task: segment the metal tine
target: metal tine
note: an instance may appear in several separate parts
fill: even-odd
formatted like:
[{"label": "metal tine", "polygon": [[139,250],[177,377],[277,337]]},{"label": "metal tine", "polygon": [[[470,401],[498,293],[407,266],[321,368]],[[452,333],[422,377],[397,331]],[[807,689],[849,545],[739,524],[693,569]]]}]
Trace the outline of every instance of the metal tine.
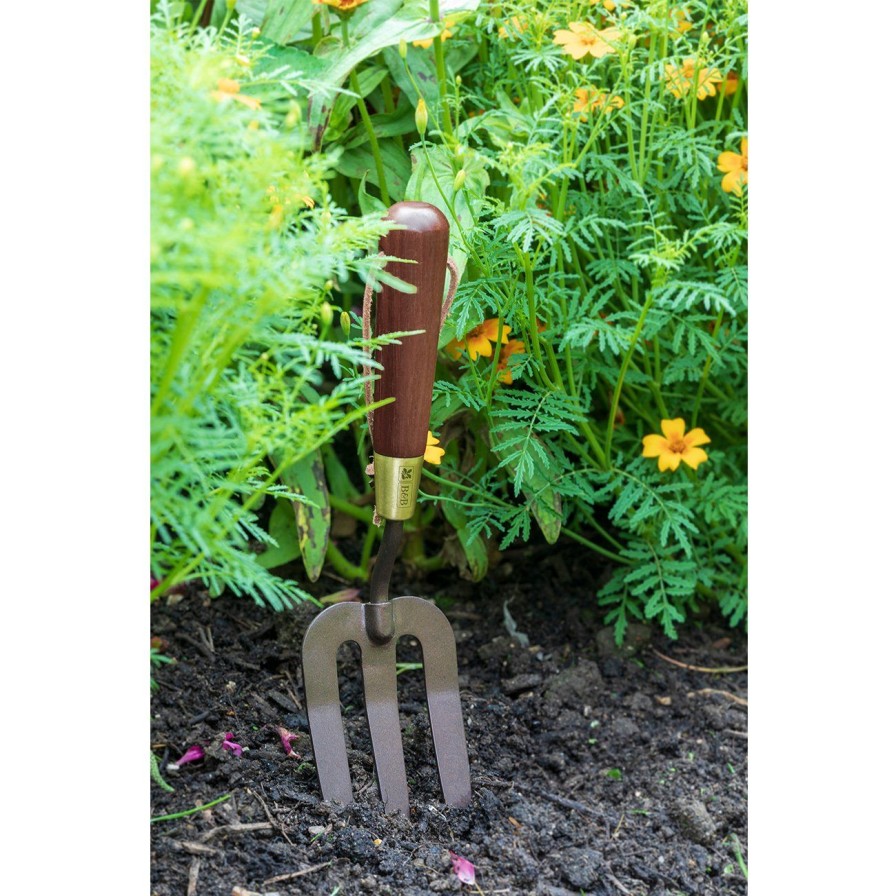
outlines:
[{"label": "metal tine", "polygon": [[466,807],[471,802],[471,783],[458,682],[455,637],[450,622],[435,605],[419,597],[405,596],[392,599],[397,637],[408,634],[418,639],[421,646],[431,729],[444,801],[447,805],[459,808]]},{"label": "metal tine", "polygon": [[373,753],[380,793],[386,812],[399,810],[406,816],[409,812],[409,799],[397,697],[396,642],[394,638],[385,645],[375,645],[367,637],[358,638],[361,643],[366,712],[369,726]]},{"label": "metal tine", "polygon": [[332,606],[314,619],[308,628],[303,642],[302,661],[307,711],[313,751],[323,799],[338,801],[346,805],[352,802],[352,790],[339,694],[336,656],[338,649],[347,639],[356,641],[364,634],[362,605],[346,603]]}]

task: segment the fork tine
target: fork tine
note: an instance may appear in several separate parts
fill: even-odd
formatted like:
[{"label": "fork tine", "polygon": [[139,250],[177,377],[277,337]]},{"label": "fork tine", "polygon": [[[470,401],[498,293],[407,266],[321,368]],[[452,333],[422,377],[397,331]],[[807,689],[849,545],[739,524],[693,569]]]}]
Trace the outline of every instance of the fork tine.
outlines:
[{"label": "fork tine", "polygon": [[302,662],[307,711],[313,751],[322,794],[324,800],[335,800],[347,805],[352,802],[352,791],[339,694],[336,657],[338,649],[346,640],[358,641],[364,630],[361,604],[339,604],[329,608],[317,616],[308,627],[303,643]]},{"label": "fork tine", "polygon": [[366,709],[380,793],[387,812],[397,809],[406,815],[409,813],[409,798],[397,700],[396,643],[395,638],[383,646],[374,644],[364,637],[362,647],[362,662]]},{"label": "fork tine", "polygon": [[396,629],[396,638],[405,634],[415,636],[421,645],[431,728],[442,792],[447,805],[459,808],[469,805],[471,798],[471,782],[458,683],[455,638],[450,622],[435,605],[419,597],[405,596],[392,599]]}]

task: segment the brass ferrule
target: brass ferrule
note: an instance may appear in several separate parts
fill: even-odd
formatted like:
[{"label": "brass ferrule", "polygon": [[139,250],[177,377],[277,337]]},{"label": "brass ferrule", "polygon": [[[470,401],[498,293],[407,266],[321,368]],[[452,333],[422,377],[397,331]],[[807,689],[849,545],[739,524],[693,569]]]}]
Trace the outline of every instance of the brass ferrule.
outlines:
[{"label": "brass ferrule", "polygon": [[423,457],[405,458],[395,458],[374,453],[374,481],[376,510],[380,517],[390,520],[407,520],[413,515],[423,466]]}]

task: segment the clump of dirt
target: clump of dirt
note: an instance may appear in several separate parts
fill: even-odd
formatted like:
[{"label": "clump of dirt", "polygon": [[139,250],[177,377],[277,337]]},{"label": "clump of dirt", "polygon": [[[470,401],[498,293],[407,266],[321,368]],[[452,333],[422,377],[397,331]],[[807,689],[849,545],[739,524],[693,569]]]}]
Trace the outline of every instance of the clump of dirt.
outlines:
[{"label": "clump of dirt", "polygon": [[[616,649],[594,606],[595,583],[574,552],[553,550],[550,570],[529,549],[510,556],[512,585],[495,579],[476,585],[446,577],[395,589],[438,599],[454,626],[473,783],[473,805],[460,811],[442,805],[421,671],[411,668],[399,675],[399,697],[412,808],[410,818],[384,813],[378,796],[364,711],[357,650],[345,644],[340,653],[341,696],[356,800],[347,807],[320,801],[304,710],[300,660],[301,637],[317,609],[308,605],[280,614],[227,595],[212,601],[199,592],[153,606],[151,632],[178,662],[156,668],[152,707],[152,746],[173,793],[152,784],[152,815],[163,817],[227,798],[187,817],[152,823],[151,889],[154,896],[335,893],[413,896],[469,889],[452,870],[450,851],[472,861],[483,893],[657,896],[745,894],[747,748],[745,671],[746,643],[742,635],[710,623],[688,629],[674,642],[635,626],[624,649]],[[197,743],[205,748],[205,758],[169,772],[166,767]],[[413,639],[402,639],[398,659],[408,664],[420,660]],[[287,756],[278,728],[298,735]],[[221,745],[227,732],[243,753]]]}]

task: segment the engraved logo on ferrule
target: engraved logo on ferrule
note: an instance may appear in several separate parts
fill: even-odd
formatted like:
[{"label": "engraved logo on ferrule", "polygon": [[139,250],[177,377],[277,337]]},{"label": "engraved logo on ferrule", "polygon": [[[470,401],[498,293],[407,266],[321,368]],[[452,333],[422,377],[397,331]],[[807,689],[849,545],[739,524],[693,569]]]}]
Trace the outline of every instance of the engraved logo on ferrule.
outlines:
[{"label": "engraved logo on ferrule", "polygon": [[411,503],[411,489],[410,482],[413,478],[415,470],[411,467],[401,467],[400,474],[401,481],[399,485],[399,507],[408,507]]}]

